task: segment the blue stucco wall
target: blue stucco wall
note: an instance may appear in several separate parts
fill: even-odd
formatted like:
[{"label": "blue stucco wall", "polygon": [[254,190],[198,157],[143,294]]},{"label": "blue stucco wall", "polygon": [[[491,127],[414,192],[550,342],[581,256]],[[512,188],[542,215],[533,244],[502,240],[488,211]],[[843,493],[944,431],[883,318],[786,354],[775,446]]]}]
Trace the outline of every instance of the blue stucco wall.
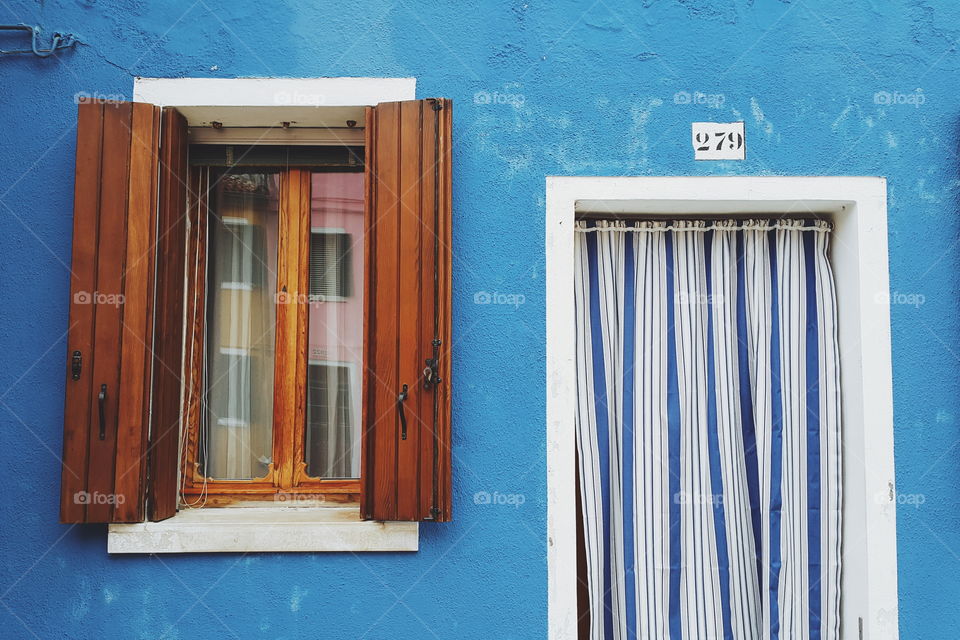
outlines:
[{"label": "blue stucco wall", "polygon": [[[960,94],[960,5],[950,0],[856,2],[717,0],[498,2],[419,3],[412,0],[326,3],[183,0],[150,3],[98,0],[5,0],[0,20],[76,32],[85,44],[57,59],[0,57],[0,487],[0,637],[143,638],[267,637],[272,638],[540,638],[546,635],[544,311],[544,177],[548,175],[883,175],[888,182],[892,306],[898,491],[924,498],[898,507],[901,638],[953,638],[960,621],[960,457],[957,396],[960,346],[957,317]],[[446,96],[455,100],[455,523],[423,526],[418,554],[107,557],[103,526],[62,526],[57,520],[77,92],[130,98],[134,76],[416,76],[418,96]],[[694,163],[689,143],[690,121],[745,119],[749,150],[743,163]],[[474,504],[479,491],[524,495],[523,506]],[[522,304],[475,304],[477,292],[522,296]]]}]

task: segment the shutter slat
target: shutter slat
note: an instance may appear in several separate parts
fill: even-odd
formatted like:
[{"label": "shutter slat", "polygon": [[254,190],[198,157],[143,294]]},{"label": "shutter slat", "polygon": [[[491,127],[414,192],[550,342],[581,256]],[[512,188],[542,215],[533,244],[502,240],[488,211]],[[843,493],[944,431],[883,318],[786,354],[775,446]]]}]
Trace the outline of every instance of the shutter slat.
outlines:
[{"label": "shutter slat", "polygon": [[[121,392],[119,382],[121,331],[124,307],[118,302],[123,294],[123,274],[126,244],[117,240],[126,236],[126,229],[132,103],[105,104],[100,205],[97,286],[90,303],[95,305],[95,328],[94,337],[96,348],[92,377],[94,399],[90,406],[89,459],[87,491],[90,495],[87,511],[87,522],[112,522],[113,483],[116,453],[117,411]],[[100,427],[100,402],[96,399],[105,388],[104,427]]]},{"label": "shutter slat", "polygon": [[[419,343],[422,347],[418,364],[422,370],[426,359],[432,357],[432,341],[434,337],[433,318],[427,316],[434,307],[434,289],[432,279],[435,267],[434,254],[434,238],[432,229],[434,213],[432,207],[422,212],[428,225],[425,237],[419,248],[424,284],[420,289],[420,304],[425,313],[424,321],[420,323],[419,330],[420,334]],[[433,392],[421,392],[419,396],[419,415],[423,416],[423,427],[419,447],[420,460],[419,477],[420,486],[429,491],[434,485],[434,470],[433,457],[434,453],[433,412]],[[431,203],[435,193],[436,177],[436,145],[432,136],[424,135],[420,143],[421,165],[421,173],[420,186],[425,202]],[[422,496],[419,515],[421,519],[431,518],[430,508],[433,495],[429,494]],[[431,127],[433,119],[432,104],[425,102],[421,106],[423,121]]]},{"label": "shutter slat", "polygon": [[[380,520],[450,520],[450,480],[449,399],[450,301],[449,186],[450,102],[444,99],[381,104],[368,111],[366,148],[368,188],[366,235],[366,295],[365,352],[361,511],[364,518]],[[439,349],[442,385],[426,388],[423,375],[426,359],[434,357],[433,338],[438,337],[442,343]],[[402,407],[407,423],[407,439],[402,439],[397,398],[405,384],[408,396]]]},{"label": "shutter slat", "polygon": [[152,240],[156,222],[156,189],[159,113],[151,104],[133,104],[131,131],[138,133],[131,139],[129,172],[126,256],[120,377],[126,391],[119,398],[116,466],[114,483],[116,494],[130,497],[115,505],[114,520],[126,522],[142,521],[144,516],[144,501],[137,499],[146,481],[146,465],[141,461],[148,435],[151,359],[145,346],[151,344],[154,264]]},{"label": "shutter slat", "polygon": [[449,521],[452,517],[452,412],[451,407],[452,369],[452,297],[452,248],[453,244],[452,227],[452,101],[443,99],[438,102],[442,108],[439,113],[436,165],[439,169],[437,190],[439,217],[436,233],[439,239],[438,260],[436,265],[438,296],[437,320],[439,337],[442,343],[438,350],[439,360],[439,375],[443,382],[437,389],[438,422],[435,426],[438,441],[435,489],[437,493],[435,519],[439,521]]},{"label": "shutter slat", "polygon": [[[94,305],[81,303],[80,297],[89,295],[96,287],[96,258],[98,234],[91,231],[98,228],[102,136],[103,122],[103,104],[80,104],[78,111],[78,124],[75,183],[73,243],[71,270],[71,300],[69,318],[64,417],[64,434],[60,513],[60,520],[67,523],[82,522],[86,519],[86,502],[76,499],[79,493],[85,491],[88,455],[88,428],[92,382],[93,349]],[[74,381],[72,374],[72,361],[74,352],[78,352],[81,364],[81,375]]]},{"label": "shutter slat", "polygon": [[398,357],[399,385],[408,384],[408,397],[405,411],[408,425],[407,438],[398,440],[397,484],[398,488],[397,520],[419,520],[420,488],[418,475],[420,454],[419,447],[421,431],[430,427],[433,418],[424,412],[425,401],[433,393],[424,390],[420,380],[422,355],[425,351],[419,329],[425,322],[420,294],[424,280],[420,255],[421,236],[423,229],[420,218],[424,203],[421,191],[421,181],[423,170],[421,101],[400,102],[400,160],[399,215],[400,235],[398,289],[401,293],[399,303],[399,352]]},{"label": "shutter slat", "polygon": [[399,103],[377,106],[377,140],[371,154],[375,173],[373,216],[368,222],[367,232],[372,242],[373,261],[370,265],[371,303],[368,313],[372,316],[370,355],[372,362],[368,365],[370,414],[363,427],[373,446],[373,465],[363,470],[364,482],[369,487],[366,494],[373,498],[374,504],[370,505],[374,513],[394,514],[396,507],[396,471],[398,431],[399,422],[396,405],[399,392],[397,364],[398,342],[398,305],[400,288],[398,259],[399,243],[399,144],[400,140]]}]

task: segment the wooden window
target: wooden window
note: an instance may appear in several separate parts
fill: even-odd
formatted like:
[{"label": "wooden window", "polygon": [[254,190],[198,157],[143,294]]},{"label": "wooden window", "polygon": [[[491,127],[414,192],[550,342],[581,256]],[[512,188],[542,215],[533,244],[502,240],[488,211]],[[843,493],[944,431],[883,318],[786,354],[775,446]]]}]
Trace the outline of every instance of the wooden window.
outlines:
[{"label": "wooden window", "polygon": [[451,103],[432,99],[367,107],[365,149],[200,146],[187,152],[185,119],[174,109],[142,104],[82,104],[79,110],[71,312],[68,351],[61,517],[63,522],[130,522],[171,517],[182,502],[215,506],[245,500],[319,498],[328,501],[360,501],[363,518],[383,520],[450,520],[450,296],[451,254],[450,185]]},{"label": "wooden window", "polygon": [[[194,180],[206,190],[201,205],[192,209],[191,250],[187,294],[193,317],[187,393],[181,494],[185,506],[211,506],[259,500],[351,502],[359,500],[359,410],[338,407],[360,391],[349,387],[339,391],[338,368],[331,370],[307,365],[314,351],[352,356],[353,367],[362,367],[362,331],[363,306],[360,295],[352,305],[344,273],[350,271],[351,240],[362,244],[363,213],[363,164],[352,162],[343,166],[315,169],[285,166],[250,169],[236,166],[226,171],[204,166],[194,168]],[[350,222],[360,233],[311,232],[312,227],[330,222]],[[352,189],[356,199],[344,198]],[[322,455],[326,465],[313,460]]]}]

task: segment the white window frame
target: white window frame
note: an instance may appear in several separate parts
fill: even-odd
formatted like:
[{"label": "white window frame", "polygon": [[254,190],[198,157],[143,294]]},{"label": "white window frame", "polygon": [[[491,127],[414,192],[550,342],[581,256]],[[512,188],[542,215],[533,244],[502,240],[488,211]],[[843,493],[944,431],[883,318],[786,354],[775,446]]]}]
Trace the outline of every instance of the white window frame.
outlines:
[{"label": "white window frame", "polygon": [[[184,509],[165,521],[108,525],[108,553],[274,552],[333,551],[353,552],[374,551],[416,551],[418,547],[419,523],[362,521],[356,508],[301,506],[280,503],[281,506],[222,508]],[[343,114],[363,113],[361,108],[383,102],[415,99],[416,78],[248,78],[226,79],[194,78],[134,78],[133,101],[183,108],[189,126],[204,126],[204,119],[216,118],[221,111],[233,118],[242,117],[244,126],[276,127],[279,122],[295,120],[306,126],[323,126],[325,120],[342,118]]]},{"label": "white window frame", "polygon": [[574,640],[577,636],[577,591],[576,542],[574,413],[575,409],[574,222],[577,211],[632,214],[637,216],[672,215],[816,213],[833,220],[832,261],[837,288],[842,404],[843,480],[843,529],[841,603],[841,639],[893,640],[898,637],[897,564],[891,363],[887,239],[886,180],[879,177],[547,177],[546,182],[546,257],[548,608],[549,638]]}]

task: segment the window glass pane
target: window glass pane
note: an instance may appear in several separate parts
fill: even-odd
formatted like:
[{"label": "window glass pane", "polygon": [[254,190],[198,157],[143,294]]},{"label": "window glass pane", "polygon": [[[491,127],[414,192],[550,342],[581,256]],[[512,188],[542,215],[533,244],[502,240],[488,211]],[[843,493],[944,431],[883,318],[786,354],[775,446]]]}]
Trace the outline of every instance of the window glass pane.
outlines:
[{"label": "window glass pane", "polygon": [[359,434],[363,323],[363,173],[317,172],[312,175],[309,310],[309,354],[305,456],[309,476],[324,478],[359,478],[360,453]]},{"label": "window glass pane", "polygon": [[216,479],[248,479],[264,477],[272,458],[273,421],[273,398],[279,175],[275,173],[234,173],[222,175],[211,197],[210,214],[208,223],[207,352],[205,378],[207,414],[201,440],[200,456],[201,470],[208,477]]}]

